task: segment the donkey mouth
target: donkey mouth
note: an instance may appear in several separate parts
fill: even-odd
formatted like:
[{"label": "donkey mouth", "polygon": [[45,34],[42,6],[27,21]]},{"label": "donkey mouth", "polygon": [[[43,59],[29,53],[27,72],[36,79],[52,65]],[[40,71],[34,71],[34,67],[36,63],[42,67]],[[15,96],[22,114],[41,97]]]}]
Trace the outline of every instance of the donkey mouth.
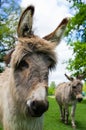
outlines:
[{"label": "donkey mouth", "polygon": [[41,117],[42,116],[44,112],[42,113],[38,112],[40,113],[30,112],[31,116],[34,117]]},{"label": "donkey mouth", "polygon": [[28,109],[28,112],[30,116],[35,117],[41,117],[44,113],[45,112],[48,110],[44,111],[46,110],[42,111],[38,110],[39,111],[35,111]]}]

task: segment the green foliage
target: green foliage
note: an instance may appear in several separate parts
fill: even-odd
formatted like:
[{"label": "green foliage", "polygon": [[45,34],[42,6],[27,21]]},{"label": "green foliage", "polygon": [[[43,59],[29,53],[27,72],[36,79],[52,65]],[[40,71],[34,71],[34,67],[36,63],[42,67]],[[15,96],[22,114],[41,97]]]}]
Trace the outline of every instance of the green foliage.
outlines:
[{"label": "green foliage", "polygon": [[55,91],[55,88],[49,87],[48,90],[48,95],[54,95]]},{"label": "green foliage", "polygon": [[76,42],[71,45],[73,49],[73,51],[74,59],[70,59],[69,62],[68,67],[67,67],[70,71],[74,72],[74,74],[75,76],[79,74],[81,74],[85,72],[86,72],[86,43],[81,43],[77,41],[78,42]]},{"label": "green foliage", "polygon": [[[66,125],[65,124],[61,122],[60,117],[60,113],[58,105],[55,100],[54,98],[49,98],[49,110],[45,113],[44,124],[44,129],[42,130],[61,130],[59,129],[64,130],[73,130],[72,126],[71,125],[71,119],[69,114],[69,123],[70,124]],[[85,130],[86,128],[86,114],[85,116],[86,108],[86,100],[81,101],[83,102],[77,104],[76,112],[75,117],[77,127],[76,130]]]},{"label": "green foliage", "polygon": [[7,0],[2,2],[1,1],[0,9],[0,13],[1,17],[0,18],[1,18],[0,27],[0,41],[1,45],[0,46],[4,46],[2,47],[6,48],[4,47],[8,48],[12,46],[13,46],[13,45],[15,41],[16,28],[19,17],[20,11],[20,7],[18,2],[14,0],[10,1],[11,0]]},{"label": "green foliage", "polygon": [[48,95],[54,95],[55,91],[55,87],[56,87],[54,80],[53,83],[52,81],[48,89]]},{"label": "green foliage", "polygon": [[83,90],[86,94],[86,81],[83,86]]},{"label": "green foliage", "polygon": [[2,73],[4,69],[1,65],[0,68],[0,73]]},{"label": "green foliage", "polygon": [[72,1],[68,0],[73,3],[72,8],[70,9],[75,10],[76,14],[75,12],[74,18],[73,16],[69,22],[65,35],[67,36],[67,40],[68,44],[72,47],[73,51],[73,56],[70,60],[69,58],[67,69],[68,67],[68,70],[70,70],[74,76],[79,75],[77,74],[81,74],[85,72],[86,72],[86,5],[83,1],[82,3],[82,0],[70,0]]},{"label": "green foliage", "polygon": [[[0,1],[0,62],[3,62],[4,58],[3,58],[4,56],[9,50],[15,46],[16,36],[16,32],[17,24],[19,17],[20,12],[21,10],[19,4],[19,2],[22,0],[16,1],[18,0],[10,0],[12,1],[8,0],[3,0],[5,1]],[[0,65],[0,71],[2,68],[1,63]]]},{"label": "green foliage", "polygon": [[85,42],[86,42],[86,12],[85,14],[86,8],[86,4],[83,3],[81,4],[76,3],[78,4],[74,6],[71,8],[76,9],[73,7],[77,7],[76,11],[76,15],[75,13],[74,18],[73,16],[69,22],[68,27],[66,31],[66,35],[68,36],[68,42],[74,42],[76,40],[77,41],[78,40],[82,42],[82,41]]}]

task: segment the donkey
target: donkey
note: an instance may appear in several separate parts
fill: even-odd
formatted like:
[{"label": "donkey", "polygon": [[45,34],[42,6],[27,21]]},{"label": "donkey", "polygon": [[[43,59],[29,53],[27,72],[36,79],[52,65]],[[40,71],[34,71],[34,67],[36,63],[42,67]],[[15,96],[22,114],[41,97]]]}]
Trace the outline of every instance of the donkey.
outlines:
[{"label": "donkey", "polygon": [[75,122],[75,113],[77,101],[80,101],[78,102],[82,101],[83,98],[82,93],[82,89],[83,85],[81,81],[82,77],[81,79],[82,76],[76,76],[78,77],[74,79],[73,77],[69,77],[69,76],[65,74],[65,75],[70,82],[65,83],[67,82],[60,83],[57,87],[55,92],[55,96],[56,100],[59,105],[61,114],[61,119],[64,123],[65,121],[65,124],[69,124],[68,123],[69,110],[68,110],[70,105],[72,105],[71,113],[71,117],[72,121],[71,120],[72,126],[73,127],[75,128],[76,127]]},{"label": "donkey", "polygon": [[4,130],[43,130],[43,119],[44,111],[45,113],[48,109],[49,104],[47,98],[48,84],[48,80],[49,70],[51,70],[55,67],[57,59],[55,49],[56,47],[59,43],[63,34],[65,29],[68,22],[68,18],[64,18],[57,28],[51,33],[48,35],[42,38],[40,38],[33,33],[32,28],[33,18],[35,9],[34,6],[30,5],[24,11],[21,16],[19,21],[17,30],[18,38],[18,42],[14,50],[10,56],[11,56],[10,67],[5,69],[5,70],[0,76],[0,122],[2,123],[3,127]]}]

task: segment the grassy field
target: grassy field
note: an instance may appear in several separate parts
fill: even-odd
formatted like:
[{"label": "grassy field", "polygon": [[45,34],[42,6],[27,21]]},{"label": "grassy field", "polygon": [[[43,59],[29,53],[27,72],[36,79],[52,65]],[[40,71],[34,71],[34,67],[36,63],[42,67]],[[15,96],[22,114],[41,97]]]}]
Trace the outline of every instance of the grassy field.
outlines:
[{"label": "grassy field", "polygon": [[[49,98],[49,104],[50,102],[49,108],[50,109],[46,112],[44,120],[44,130],[73,130],[73,128],[71,126],[71,121],[69,116],[69,124],[67,125],[63,124],[60,120],[60,115],[58,106],[54,98]],[[83,100],[82,103],[78,103],[77,105],[75,118],[77,127],[76,128],[75,130],[86,130],[86,100]]]},{"label": "grassy field", "polygon": [[[73,130],[73,128],[71,126],[71,121],[69,116],[69,124],[67,125],[63,124],[60,120],[60,115],[58,106],[54,98],[50,98],[49,96],[49,110],[45,113],[44,122],[44,129],[42,130]],[[76,114],[76,119],[75,117],[77,128],[74,130],[86,130],[86,100],[83,100],[82,103],[78,103],[77,105]],[[1,127],[0,130],[3,130]]]}]

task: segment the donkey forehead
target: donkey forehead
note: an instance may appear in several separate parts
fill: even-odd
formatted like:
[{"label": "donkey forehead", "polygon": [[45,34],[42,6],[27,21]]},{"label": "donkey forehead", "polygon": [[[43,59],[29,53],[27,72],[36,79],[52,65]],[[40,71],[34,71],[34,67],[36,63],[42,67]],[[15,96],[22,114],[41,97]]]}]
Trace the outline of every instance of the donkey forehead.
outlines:
[{"label": "donkey forehead", "polygon": [[31,63],[32,68],[34,66],[35,67],[39,67],[39,70],[41,68],[45,68],[46,64],[48,64],[48,62],[51,62],[48,57],[49,56],[44,55],[46,54],[41,53],[37,53],[33,52],[35,53],[28,54],[25,56],[24,56],[22,60],[26,60],[30,65]]},{"label": "donkey forehead", "polygon": [[18,54],[16,53],[20,53],[18,55],[24,56],[25,55],[28,53],[39,52],[40,52],[40,54],[44,53],[45,54],[48,56],[51,56],[55,61],[56,59],[56,55],[54,51],[55,47],[55,44],[53,44],[45,40],[38,37],[34,37],[36,36],[33,37],[29,39],[30,38],[19,38],[19,41],[15,49],[15,55],[16,55]]},{"label": "donkey forehead", "polygon": [[52,60],[52,62],[53,60],[55,65],[56,63],[56,55],[54,51],[54,43],[53,45],[45,40],[42,39],[41,41],[40,38],[29,38],[31,39],[27,38],[19,38],[19,41],[15,49],[15,50],[12,55],[12,59],[11,62],[12,66],[15,66],[15,64],[20,62],[23,57],[28,54],[31,55],[29,54],[36,53],[40,53],[40,54],[43,58],[42,54],[45,54],[46,56],[51,58]]},{"label": "donkey forehead", "polygon": [[22,46],[23,48],[28,49],[28,48],[34,51],[43,51],[47,52],[45,51],[49,52],[53,51],[55,49],[55,45],[57,44],[53,43],[53,44],[49,41],[43,39],[36,36],[34,36],[30,38],[19,38],[19,43],[17,44],[21,44],[17,46]]},{"label": "donkey forehead", "polygon": [[71,83],[76,86],[79,85],[83,86],[82,85],[82,82],[80,80],[76,79]]}]

